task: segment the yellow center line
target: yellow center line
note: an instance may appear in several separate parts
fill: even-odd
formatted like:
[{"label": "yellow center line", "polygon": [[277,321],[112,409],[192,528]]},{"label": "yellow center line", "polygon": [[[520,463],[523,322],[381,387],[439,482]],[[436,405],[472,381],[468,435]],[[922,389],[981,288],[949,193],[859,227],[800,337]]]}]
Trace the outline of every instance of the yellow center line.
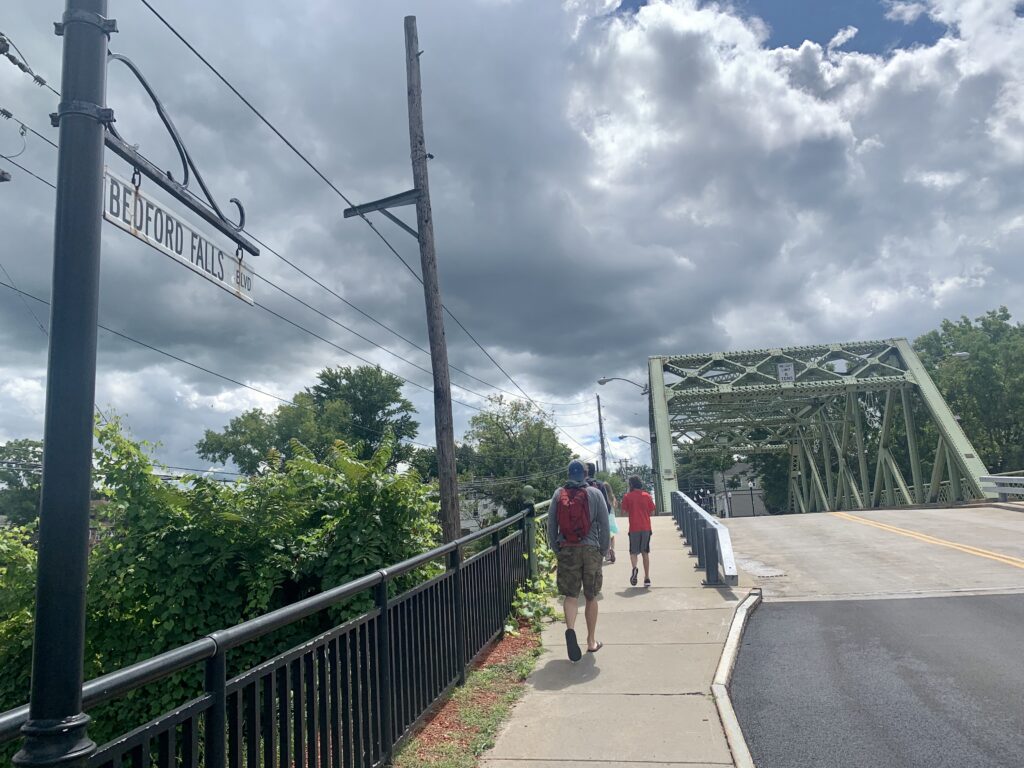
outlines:
[{"label": "yellow center line", "polygon": [[1019,568],[1024,569],[1024,559],[1001,553],[991,551],[968,545],[941,539],[930,535],[857,516],[844,512],[835,512],[834,515],[849,521],[871,526],[883,530],[916,539],[923,542],[951,548],[965,553],[989,559]]}]

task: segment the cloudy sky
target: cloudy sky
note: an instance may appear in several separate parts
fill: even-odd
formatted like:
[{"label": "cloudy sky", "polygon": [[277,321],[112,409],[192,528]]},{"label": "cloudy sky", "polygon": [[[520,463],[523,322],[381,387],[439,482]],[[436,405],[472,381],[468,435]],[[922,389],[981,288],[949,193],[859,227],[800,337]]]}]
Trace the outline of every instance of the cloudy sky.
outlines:
[{"label": "cloudy sky", "polygon": [[[431,181],[442,290],[447,305],[529,393],[554,408],[560,424],[592,452],[596,443],[595,380],[602,375],[643,379],[648,355],[917,335],[942,320],[1005,304],[1017,313],[1024,241],[1024,25],[1013,0],[737,0],[733,4],[677,0],[409,0],[270,2],[263,0],[152,0],[153,4],[354,201],[379,198],[410,188],[402,18],[418,16]],[[157,89],[218,200],[243,199],[250,231],[354,304],[418,345],[426,347],[422,288],[363,222],[342,218],[343,203],[182,46],[138,0],[110,0],[120,28],[110,47],[134,60]],[[101,320],[104,324],[204,367],[285,398],[309,383],[319,367],[359,362],[308,334],[229,296],[118,229],[104,224]],[[243,410],[276,402],[101,331],[97,404],[122,414],[135,437],[161,443],[156,455],[171,465],[202,466],[192,447],[205,428],[218,428]],[[19,296],[0,287],[0,440],[42,435],[47,340]],[[53,192],[1,159],[15,179],[0,187],[0,262],[21,289],[48,298],[52,256]],[[326,314],[417,365],[429,368],[429,358],[266,253],[255,259],[255,270]],[[6,0],[0,22],[36,71],[59,88],[61,43],[51,32],[63,3]],[[176,171],[174,151],[140,89],[121,69],[111,68],[107,96],[122,134],[155,162]],[[257,300],[334,343],[425,385],[430,377],[257,281]],[[0,59],[0,105],[47,136],[56,97]],[[645,433],[646,410],[638,389],[620,382],[601,388],[609,434]],[[453,364],[506,391],[515,388],[451,322],[448,349]],[[19,162],[51,181],[56,177],[56,151],[30,135]],[[379,217],[376,225],[417,270],[418,250],[408,235]],[[410,385],[405,392],[421,411],[421,442],[433,442],[431,395]],[[16,123],[0,123],[0,154],[22,148]],[[649,457],[641,441],[611,441],[612,457]],[[457,373],[453,381],[480,393],[497,391]],[[460,435],[474,411],[456,403],[456,429]],[[455,398],[479,406],[481,397],[455,387]],[[45,326],[47,307],[28,302]]]}]

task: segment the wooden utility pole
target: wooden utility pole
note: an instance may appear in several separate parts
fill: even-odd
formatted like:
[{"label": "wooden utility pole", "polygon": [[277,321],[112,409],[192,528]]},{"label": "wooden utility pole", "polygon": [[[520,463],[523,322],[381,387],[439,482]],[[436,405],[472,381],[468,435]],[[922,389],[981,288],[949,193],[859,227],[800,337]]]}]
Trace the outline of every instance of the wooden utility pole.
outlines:
[{"label": "wooden utility pole", "polygon": [[608,469],[606,451],[606,443],[601,405],[600,396],[596,394],[599,423],[599,429],[601,448],[601,470],[608,473]]},{"label": "wooden utility pole", "polygon": [[409,130],[414,187],[419,192],[416,201],[417,225],[433,377],[434,407],[442,529],[445,542],[458,538],[461,532],[449,372],[442,304],[438,279],[427,167],[428,158],[425,146],[417,28],[415,15],[404,18],[407,76]]}]

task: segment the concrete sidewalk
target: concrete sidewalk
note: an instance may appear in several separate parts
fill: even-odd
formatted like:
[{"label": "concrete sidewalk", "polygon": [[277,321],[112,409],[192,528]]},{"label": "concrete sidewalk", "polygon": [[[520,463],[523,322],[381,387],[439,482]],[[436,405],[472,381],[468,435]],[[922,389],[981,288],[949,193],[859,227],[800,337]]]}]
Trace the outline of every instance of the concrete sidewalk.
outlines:
[{"label": "concrete sidewalk", "polygon": [[[733,766],[733,762],[709,688],[735,611],[746,588],[705,588],[699,585],[704,572],[696,571],[672,519],[660,516],[653,521],[651,590],[629,586],[627,520],[620,518],[616,544],[617,564],[606,565],[597,634],[605,647],[574,665],[566,657],[563,622],[550,625],[544,632],[545,651],[527,682],[528,690],[481,764],[490,768],[568,768],[575,765],[608,766],[640,764],[647,766]],[[576,627],[582,646],[585,642],[586,632],[582,605]]]}]

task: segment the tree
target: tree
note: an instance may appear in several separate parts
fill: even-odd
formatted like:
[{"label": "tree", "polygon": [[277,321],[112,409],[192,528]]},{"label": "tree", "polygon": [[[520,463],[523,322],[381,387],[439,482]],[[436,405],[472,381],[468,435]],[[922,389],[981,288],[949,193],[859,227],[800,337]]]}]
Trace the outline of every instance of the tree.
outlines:
[{"label": "tree", "polygon": [[759,477],[766,509],[772,513],[785,512],[788,501],[789,485],[790,459],[789,453],[760,453],[747,456],[753,475]]},{"label": "tree", "polygon": [[[120,433],[116,418],[99,428],[94,477],[105,500],[110,529],[90,552],[87,605],[85,673],[88,680],[352,580],[427,551],[439,543],[438,507],[431,490],[413,475],[391,472],[393,440],[387,438],[367,461],[359,460],[348,445],[338,443],[322,461],[304,446],[294,441],[281,469],[229,485],[198,476],[170,485],[157,477],[143,448]],[[0,712],[23,704],[28,689],[36,561],[29,527],[0,528],[0,692]],[[102,743],[202,693],[201,664],[146,686],[145,696],[130,696],[98,706],[90,734]],[[255,640],[229,654],[229,675],[233,675],[373,608],[373,593],[366,593]],[[432,564],[396,579],[394,589],[405,590],[444,567]],[[0,745],[0,762],[8,761],[15,744]]]},{"label": "tree", "polygon": [[560,441],[555,427],[546,415],[531,403],[498,397],[492,399],[490,408],[472,417],[465,442],[475,453],[472,468],[476,489],[509,512],[517,511],[523,504],[522,487],[528,484],[536,490],[538,499],[550,496],[565,477],[566,468],[573,455],[572,451]]},{"label": "tree", "polygon": [[[943,320],[940,329],[921,335],[913,345],[990,472],[1000,472],[1024,468],[1024,325],[1011,323],[1011,315],[1005,306],[972,320],[962,316],[958,321]],[[968,352],[966,359],[952,354]]]},{"label": "tree", "polygon": [[41,475],[42,443],[35,440],[21,439],[10,441],[0,446],[0,516],[6,517],[10,525],[23,525],[34,521],[38,516]]},{"label": "tree", "polygon": [[[435,447],[414,449],[408,460],[410,467],[416,471],[424,482],[432,482],[437,480],[438,474],[437,452]],[[475,452],[472,446],[464,442],[456,445],[455,451],[457,471],[461,479],[471,479],[476,457]]]},{"label": "tree", "polygon": [[413,456],[413,447],[400,442],[416,436],[419,424],[412,418],[415,410],[411,402],[401,395],[402,379],[375,366],[324,368],[317,375],[317,383],[293,396],[291,403],[282,405],[270,413],[257,409],[250,410],[231,420],[221,433],[207,430],[196,446],[200,456],[211,461],[233,461],[242,473],[254,475],[271,462],[277,470],[282,462],[292,456],[292,441],[298,441],[320,460],[329,455],[338,439],[352,446],[358,459],[369,460],[391,435],[396,441],[390,455],[390,469]]}]

